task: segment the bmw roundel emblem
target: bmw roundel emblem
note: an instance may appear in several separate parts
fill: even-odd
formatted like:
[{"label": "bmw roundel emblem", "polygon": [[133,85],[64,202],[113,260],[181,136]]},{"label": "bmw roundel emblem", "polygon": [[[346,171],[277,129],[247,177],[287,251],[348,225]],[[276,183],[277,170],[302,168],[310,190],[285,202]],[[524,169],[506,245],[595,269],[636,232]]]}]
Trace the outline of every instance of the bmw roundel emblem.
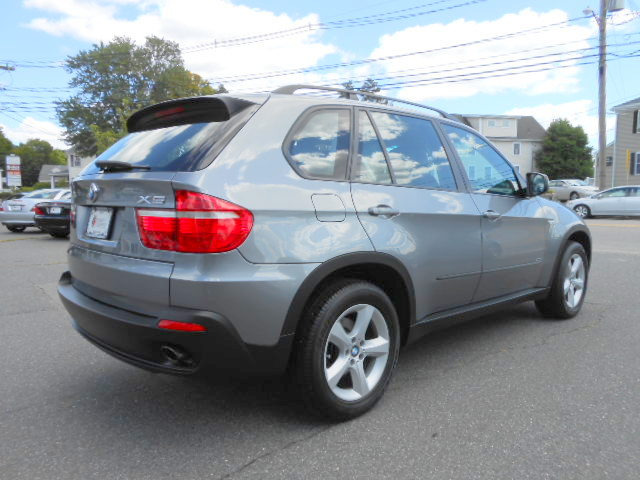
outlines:
[{"label": "bmw roundel emblem", "polygon": [[88,197],[90,201],[95,202],[97,199],[100,189],[95,183],[91,183],[90,187],[89,188]]}]

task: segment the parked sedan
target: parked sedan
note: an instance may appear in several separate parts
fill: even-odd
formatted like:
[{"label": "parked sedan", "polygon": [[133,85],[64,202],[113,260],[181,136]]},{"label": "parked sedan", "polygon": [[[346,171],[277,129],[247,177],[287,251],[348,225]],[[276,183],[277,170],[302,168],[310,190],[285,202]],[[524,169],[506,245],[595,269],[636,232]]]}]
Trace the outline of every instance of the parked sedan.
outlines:
[{"label": "parked sedan", "polygon": [[574,210],[579,217],[586,218],[599,215],[616,216],[640,216],[640,186],[625,186],[612,188],[591,196],[588,198],[583,198],[567,202],[566,206]]},{"label": "parked sedan", "polygon": [[64,238],[68,236],[70,232],[71,204],[70,199],[66,199],[50,202],[45,202],[37,204],[34,209],[34,214],[35,226],[48,233],[52,236],[58,238]]},{"label": "parked sedan", "polygon": [[19,198],[13,198],[5,200],[1,205],[0,210],[0,222],[13,232],[23,232],[27,227],[35,225],[34,216],[34,211],[35,205],[45,200],[50,200],[71,199],[71,193],[69,189],[43,189],[30,192]]},{"label": "parked sedan", "polygon": [[561,179],[559,180],[551,180],[549,183],[549,187],[554,193],[554,199],[562,201],[573,200],[584,197],[589,197],[598,191],[596,187],[590,186],[585,181],[574,179]]}]

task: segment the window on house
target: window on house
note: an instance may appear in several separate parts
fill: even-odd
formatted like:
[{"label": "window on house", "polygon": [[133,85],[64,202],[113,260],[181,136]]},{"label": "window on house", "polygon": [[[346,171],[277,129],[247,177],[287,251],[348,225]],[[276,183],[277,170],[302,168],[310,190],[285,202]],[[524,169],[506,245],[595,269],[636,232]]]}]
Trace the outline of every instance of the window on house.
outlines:
[{"label": "window on house", "polygon": [[640,110],[637,110],[633,112],[633,122],[632,133],[637,133],[640,131],[639,126],[640,128]]},{"label": "window on house", "polygon": [[640,152],[632,152],[630,156],[630,172],[629,170],[630,175],[640,175]]},{"label": "window on house", "polygon": [[516,155],[520,155],[521,149],[521,144],[519,143],[514,143],[513,146],[513,154]]},{"label": "window on house", "polygon": [[489,120],[488,122],[488,126],[493,127],[497,126],[496,125],[496,124],[495,120]]},{"label": "window on house", "polygon": [[490,166],[486,166],[485,169],[485,178],[486,180],[490,180],[492,177],[492,169]]},{"label": "window on house", "polygon": [[473,181],[474,180],[476,179],[475,174],[475,166],[472,165],[468,167],[469,177],[469,179]]},{"label": "window on house", "polygon": [[509,127],[510,125],[510,121],[508,120],[503,120],[503,127]]},{"label": "window on house", "polygon": [[607,156],[606,159],[606,166],[612,166],[613,162],[613,157],[611,156]]}]

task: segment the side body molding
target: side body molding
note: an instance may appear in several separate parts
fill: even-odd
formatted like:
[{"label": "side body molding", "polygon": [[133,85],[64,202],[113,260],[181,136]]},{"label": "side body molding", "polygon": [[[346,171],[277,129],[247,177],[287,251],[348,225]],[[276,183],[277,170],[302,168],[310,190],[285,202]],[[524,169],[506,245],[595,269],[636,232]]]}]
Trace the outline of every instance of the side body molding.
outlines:
[{"label": "side body molding", "polygon": [[387,267],[394,270],[402,279],[408,295],[408,326],[412,325],[416,322],[415,305],[415,294],[413,282],[407,270],[401,262],[391,255],[378,252],[356,252],[339,256],[322,263],[313,270],[307,277],[299,288],[289,308],[283,327],[281,335],[288,335],[294,333],[303,314],[305,306],[316,288],[326,279],[338,271],[346,268],[371,265]]}]

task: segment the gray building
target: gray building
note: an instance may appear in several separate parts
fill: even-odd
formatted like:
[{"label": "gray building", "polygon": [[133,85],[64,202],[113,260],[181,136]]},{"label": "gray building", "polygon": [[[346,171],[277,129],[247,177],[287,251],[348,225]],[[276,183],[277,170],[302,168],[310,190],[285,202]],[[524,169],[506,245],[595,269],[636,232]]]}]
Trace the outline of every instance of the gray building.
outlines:
[{"label": "gray building", "polygon": [[535,171],[535,154],[541,147],[547,130],[532,116],[494,115],[475,115],[461,114],[456,116],[486,137],[517,167],[522,174]]},{"label": "gray building", "polygon": [[622,185],[636,185],[640,183],[640,97],[615,106],[612,111],[616,114],[615,140],[607,146],[606,153],[606,180],[603,188]]},{"label": "gray building", "polygon": [[50,182],[51,188],[55,188],[58,181],[69,181],[69,171],[66,165],[61,165],[43,164],[38,176],[38,182]]}]

